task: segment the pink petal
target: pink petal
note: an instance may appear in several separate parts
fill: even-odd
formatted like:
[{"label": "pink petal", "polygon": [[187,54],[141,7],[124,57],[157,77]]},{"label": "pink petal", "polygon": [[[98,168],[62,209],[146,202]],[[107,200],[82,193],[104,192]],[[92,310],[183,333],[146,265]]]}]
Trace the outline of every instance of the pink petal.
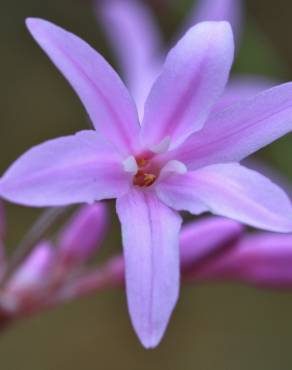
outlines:
[{"label": "pink petal", "polygon": [[169,53],[161,74],[154,84],[146,103],[142,131],[142,139],[147,146],[158,145],[165,137],[170,137],[172,148],[182,142],[187,136],[201,128],[213,106],[223,91],[227,81],[233,58],[234,47],[231,29],[227,22],[206,22],[197,25],[189,30],[186,34]]},{"label": "pink petal", "polygon": [[51,276],[51,273],[54,266],[55,258],[55,254],[53,245],[49,242],[43,242],[37,245],[31,254],[24,262],[19,268],[8,283],[7,287],[8,291],[19,292],[24,293],[30,291],[34,291],[45,287],[46,284]]},{"label": "pink petal", "polygon": [[247,159],[241,162],[241,164],[248,168],[253,170],[259,172],[266,177],[268,177],[274,183],[281,187],[292,200],[292,189],[291,182],[288,177],[288,173],[286,176],[283,172],[279,172],[273,165],[272,167],[270,163],[260,159],[253,156],[252,156]]},{"label": "pink petal", "polygon": [[242,240],[234,251],[233,262],[233,266],[239,267],[236,275],[241,281],[243,280],[257,285],[269,287],[292,287],[292,235],[284,235],[270,234],[266,233],[247,237]]},{"label": "pink petal", "polygon": [[217,281],[223,280],[244,282],[250,284],[262,287],[273,288],[292,288],[292,236],[267,233],[260,233],[262,234],[248,235],[235,244],[233,248],[218,257],[206,262],[200,269],[194,269],[192,274],[190,270],[189,278],[196,281],[201,280],[213,280]]},{"label": "pink petal", "polygon": [[197,221],[193,221],[183,226],[180,238],[180,256],[181,270],[184,271],[203,260],[207,257],[225,249],[231,244],[233,244],[241,235],[243,231],[243,226],[240,224],[232,220],[216,217],[210,217]]},{"label": "pink petal", "polygon": [[129,311],[134,328],[141,341],[146,348],[155,347],[161,340],[178,297],[179,289],[179,232],[181,225],[181,220],[180,216],[162,204],[153,193],[134,190],[117,201],[117,210],[122,226],[122,231],[126,269],[126,283]]},{"label": "pink petal", "polygon": [[252,98],[263,91],[275,86],[275,82],[269,79],[262,77],[249,75],[245,76],[241,75],[242,76],[237,76],[231,79],[226,88],[223,95],[219,100],[213,109],[211,113],[219,112],[229,107],[234,104],[246,99]]},{"label": "pink petal", "polygon": [[113,151],[112,147],[99,138],[95,131],[84,131],[77,134],[48,141],[29,150],[23,155],[9,168],[0,181],[0,195],[7,200],[24,205],[35,206],[55,206],[86,202],[91,203],[97,200],[119,196],[127,192],[130,185],[130,175],[124,171],[120,157]]},{"label": "pink petal", "polygon": [[203,129],[199,132],[191,135],[175,153],[168,153],[172,158],[174,157],[187,165],[189,169],[194,169],[211,164],[217,163],[239,161],[288,133],[292,130],[292,83],[287,83],[262,92],[255,97],[242,101],[219,113],[211,115]]},{"label": "pink petal", "polygon": [[[206,261],[213,257],[223,254],[232,247],[242,234],[244,227],[240,224],[231,220],[215,217],[210,217],[199,221],[191,222],[182,228],[180,235],[180,256],[182,275],[182,279],[189,281],[193,276],[193,271],[197,272],[198,266],[204,266]],[[122,255],[116,255],[109,260],[102,268],[98,268],[84,275],[72,282],[69,287],[67,285],[61,294],[62,300],[66,300],[94,293],[106,287],[121,287],[124,283],[125,267],[124,260]]]},{"label": "pink petal", "polygon": [[161,36],[149,7],[139,0],[109,0],[105,1],[95,0],[97,16],[103,27],[121,66],[125,74],[127,84],[137,104],[140,117],[144,109],[144,104],[154,81],[158,74],[158,70],[160,66],[160,52],[162,48],[161,41]]},{"label": "pink petal", "polygon": [[62,230],[58,238],[58,243],[59,247],[58,251],[59,255],[59,259],[70,267],[73,265],[84,263],[95,252],[101,247],[101,243],[105,235],[108,217],[106,205],[100,202],[90,206],[86,205],[81,207],[72,217]]},{"label": "pink petal", "polygon": [[281,232],[292,232],[292,208],[290,200],[282,190],[268,179],[256,172],[248,169],[238,164],[220,164],[203,168],[199,170],[182,175],[175,175],[171,176],[157,187],[157,191],[161,200],[171,207],[177,210],[187,210],[192,212],[192,206],[193,202],[196,204],[198,200],[205,204],[212,213],[233,219],[250,225],[256,227]]},{"label": "pink petal", "polygon": [[87,110],[97,130],[110,141],[124,154],[131,152],[135,146],[134,142],[139,132],[139,127],[136,109],[132,100],[125,87],[116,73],[106,61],[93,49],[86,43],[74,35],[51,23],[40,19],[27,19],[27,25],[34,38],[44,50],[70,83],[80,98]]}]

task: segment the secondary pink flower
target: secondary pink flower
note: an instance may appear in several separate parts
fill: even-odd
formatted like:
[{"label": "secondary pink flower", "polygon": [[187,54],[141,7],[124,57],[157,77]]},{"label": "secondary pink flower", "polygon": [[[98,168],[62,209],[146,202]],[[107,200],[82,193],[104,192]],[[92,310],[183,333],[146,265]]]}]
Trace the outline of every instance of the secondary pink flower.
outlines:
[{"label": "secondary pink flower", "polygon": [[46,21],[30,18],[27,23],[34,37],[69,81],[86,107],[96,129],[80,132],[75,135],[52,140],[31,149],[16,161],[3,176],[0,183],[0,195],[12,202],[33,206],[54,206],[85,202],[91,203],[99,199],[117,198],[117,210],[122,226],[124,252],[126,267],[126,284],[129,310],[134,328],[145,347],[154,347],[160,341],[178,297],[179,287],[179,233],[182,221],[176,210],[186,210],[194,214],[210,211],[261,228],[282,232],[292,232],[292,209],[289,199],[281,189],[263,176],[242,166],[237,162],[290,131],[292,126],[292,83],[274,88],[216,114],[211,112],[223,91],[227,81],[233,58],[234,47],[231,28],[227,22],[205,22],[192,27],[169,53],[162,71],[152,88],[145,104],[145,114],[140,125],[134,102],[119,77],[102,57],[87,44],[72,34]]},{"label": "secondary pink flower", "polygon": [[[96,15],[106,34],[123,72],[127,85],[137,104],[139,116],[143,117],[144,104],[153,83],[162,69],[166,51],[161,38],[161,33],[149,6],[145,2],[138,0],[111,0],[103,1],[97,0],[94,2]],[[184,34],[189,27],[201,21],[228,21],[231,25],[236,37],[238,48],[239,44],[239,37],[244,17],[243,4],[242,0],[200,0],[195,2],[180,30],[179,34]],[[275,84],[268,79],[252,76],[235,76],[225,90],[224,94],[213,109],[218,111],[239,100],[251,97]]]}]

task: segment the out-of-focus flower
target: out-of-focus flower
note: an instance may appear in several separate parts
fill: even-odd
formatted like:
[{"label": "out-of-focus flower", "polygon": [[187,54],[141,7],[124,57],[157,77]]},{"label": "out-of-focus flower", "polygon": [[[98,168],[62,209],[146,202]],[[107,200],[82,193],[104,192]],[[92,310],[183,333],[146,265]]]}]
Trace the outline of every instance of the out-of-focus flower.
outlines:
[{"label": "out-of-focus flower", "polygon": [[236,281],[246,283],[260,287],[283,289],[292,288],[292,235],[264,233],[258,233],[256,234],[247,234],[237,242],[227,251],[219,255],[208,258],[203,264],[194,264],[184,275],[185,280],[191,282],[210,281]]},{"label": "out-of-focus flower", "polygon": [[188,27],[196,23],[204,21],[220,21],[224,20],[229,22],[231,24],[236,40],[238,40],[242,31],[243,20],[244,16],[244,9],[243,0],[197,0],[195,5],[190,11],[190,13],[186,22],[185,27]]},{"label": "out-of-focus flower", "polygon": [[117,197],[117,211],[122,227],[124,253],[126,266],[126,284],[129,310],[134,328],[145,347],[155,347],[162,337],[179,294],[179,233],[182,219],[177,211],[186,210],[196,215],[208,211],[260,228],[282,232],[292,232],[292,208],[289,199],[281,189],[261,175],[236,163],[290,131],[292,123],[292,83],[273,88],[218,113],[211,113],[226,85],[233,58],[233,41],[231,29],[227,22],[204,22],[192,27],[169,53],[164,66],[145,103],[145,113],[140,127],[135,106],[127,90],[117,75],[101,56],[87,44],[74,35],[46,21],[31,18],[27,24],[34,37],[73,86],[86,107],[96,129],[49,141],[30,150],[14,163],[3,176],[0,183],[0,195],[12,202],[33,206],[51,206],[93,201]]},{"label": "out-of-focus flower", "polygon": [[[125,269],[123,256],[119,256],[112,258],[92,271],[79,270],[90,256],[99,249],[106,231],[107,217],[107,212],[104,204],[99,203],[95,205],[81,207],[72,217],[59,233],[56,245],[49,241],[40,242],[20,265],[1,289],[0,296],[0,320],[13,320],[30,315],[63,303],[74,298],[95,293],[102,289],[113,287],[119,287],[124,285]],[[242,234],[244,228],[234,221],[214,217],[201,221],[196,221],[184,227],[180,239],[180,252],[182,272],[208,256],[218,252],[224,251],[236,242]],[[1,213],[4,219],[4,208]],[[195,248],[193,241],[197,241]]]},{"label": "out-of-focus flower", "polygon": [[[234,221],[222,218],[214,217],[209,217],[199,221],[194,221],[182,227],[179,243],[180,263],[180,267],[183,280],[185,273],[189,276],[189,271],[194,269],[194,267],[201,263],[211,256],[216,256],[230,250],[242,236],[245,228],[240,224]],[[64,289],[60,295],[60,300],[67,300],[81,296],[95,293],[101,287],[117,287],[124,285],[125,275],[125,265],[123,255],[117,255],[108,260],[105,264],[90,272],[85,274]]]},{"label": "out-of-focus flower", "polygon": [[[124,287],[125,269],[124,257],[120,255],[114,257],[96,267],[79,271],[78,266],[84,266],[84,255],[77,261],[74,270],[73,264],[62,266],[68,268],[67,274],[59,275],[59,268],[64,262],[59,251],[64,247],[60,241],[64,236],[71,232],[76,235],[79,242],[79,249],[83,248],[83,234],[92,254],[94,245],[97,250],[105,230],[97,227],[102,232],[98,235],[92,227],[101,224],[105,226],[106,216],[104,205],[97,204],[81,208],[61,232],[58,238],[57,248],[51,242],[45,241],[37,245],[12,276],[2,288],[0,292],[0,327],[16,320],[91,294],[95,294],[102,290],[116,287],[120,288]],[[183,227],[180,236],[180,260],[181,278],[183,283],[194,284],[218,282],[223,281],[239,282],[261,287],[283,289],[292,287],[292,236],[267,233],[247,234],[241,224],[231,220],[214,217],[209,217],[202,220],[191,222]],[[67,235],[64,240],[66,245],[70,239]],[[77,243],[73,250],[76,257]]]},{"label": "out-of-focus flower", "polygon": [[85,267],[85,263],[90,256],[99,249],[105,232],[107,220],[107,212],[104,204],[98,203],[91,206],[84,206],[76,212],[66,226],[60,231],[57,244],[50,241],[43,241],[34,247],[31,252],[18,267],[12,275],[4,284],[1,288],[0,295],[0,317],[11,320],[31,314],[42,310],[52,305],[59,293],[74,277],[80,273],[80,269]]},{"label": "out-of-focus flower", "polygon": [[[240,224],[230,220],[210,217],[199,221],[194,221],[182,227],[180,238],[180,265],[182,282],[195,284],[219,282],[239,282],[258,287],[273,289],[292,289],[292,235],[288,235],[268,233],[248,233]],[[93,294],[101,288],[123,286],[124,282],[125,268],[123,255],[111,258],[108,262],[89,273],[85,274],[64,289],[60,295],[60,301],[69,300],[84,295]]]},{"label": "out-of-focus flower", "polygon": [[58,256],[59,260],[62,261],[62,265],[66,267],[66,271],[71,266],[76,266],[76,264],[82,264],[88,260],[101,244],[101,242],[104,238],[107,224],[106,209],[104,204],[100,203],[95,206],[86,206],[82,208],[68,224],[64,228],[59,237],[58,244],[59,245]]},{"label": "out-of-focus flower", "polygon": [[35,310],[39,308],[47,298],[46,296],[49,283],[56,262],[55,257],[55,251],[53,245],[49,242],[42,242],[34,248],[31,254],[19,267],[8,282],[0,295],[0,305],[12,316],[21,314],[22,315],[31,309]]},{"label": "out-of-focus flower", "polygon": [[[119,62],[127,84],[137,104],[139,115],[143,118],[144,103],[155,80],[161,71],[166,53],[157,24],[150,9],[142,0],[109,0],[105,1],[95,0],[95,9],[98,21],[103,27]],[[235,34],[238,48],[244,15],[242,0],[200,0],[195,2],[195,6],[190,11],[185,23],[178,34],[184,34],[189,27],[201,21],[227,21],[231,24]],[[223,109],[227,106],[240,100],[251,97],[275,84],[269,79],[257,76],[236,76],[231,80],[224,93],[222,98],[214,108],[217,111]]]},{"label": "out-of-focus flower", "polygon": [[128,87],[135,100],[138,109],[139,115],[142,118],[146,98],[155,79],[158,75],[163,63],[164,56],[162,52],[163,46],[160,33],[153,16],[149,7],[144,6],[142,2],[133,0],[127,0],[123,1],[117,0],[110,0],[105,2],[95,1],[96,11],[99,21],[103,26],[110,41],[119,63],[126,81]]}]

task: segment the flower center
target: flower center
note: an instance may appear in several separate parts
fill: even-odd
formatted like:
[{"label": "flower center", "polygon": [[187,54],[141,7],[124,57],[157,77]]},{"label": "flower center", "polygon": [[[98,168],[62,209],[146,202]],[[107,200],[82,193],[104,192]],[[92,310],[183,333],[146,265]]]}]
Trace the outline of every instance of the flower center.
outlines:
[{"label": "flower center", "polygon": [[154,172],[152,167],[151,164],[150,160],[143,158],[136,158],[136,161],[138,168],[137,172],[133,178],[133,184],[140,187],[149,187],[156,181],[157,177],[158,176],[152,172]]},{"label": "flower center", "polygon": [[181,162],[175,159],[171,159],[167,161],[154,153],[150,151],[146,151],[138,156],[130,156],[123,161],[124,170],[132,175],[132,184],[143,188],[147,188],[151,186],[156,182],[158,178],[162,179],[163,178],[174,173],[183,174],[187,172],[187,167]]}]

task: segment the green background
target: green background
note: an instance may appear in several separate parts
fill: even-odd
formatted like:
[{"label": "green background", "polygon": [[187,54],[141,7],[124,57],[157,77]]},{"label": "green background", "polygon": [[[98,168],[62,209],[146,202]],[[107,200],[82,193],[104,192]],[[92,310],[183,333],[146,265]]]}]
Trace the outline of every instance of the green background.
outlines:
[{"label": "green background", "polygon": [[[128,317],[124,291],[107,291],[81,300],[19,323],[2,334],[0,341],[0,370],[35,370],[150,369],[253,370],[292,370],[292,294],[287,292],[271,292],[232,284],[204,285],[200,284],[182,288],[180,300],[162,344],[155,351],[145,351],[140,345],[132,330]],[[35,0],[1,1],[0,19],[0,168],[1,172],[26,149],[42,141],[62,135],[69,134],[86,127],[86,116],[80,103],[72,90],[32,40],[24,26],[24,19],[28,16],[39,16],[53,21],[78,34],[91,43],[115,65],[114,59],[100,28],[97,24],[88,0],[55,0],[45,1]],[[276,81],[292,81],[292,25],[291,21],[292,7],[291,1],[246,0],[246,27],[234,71],[244,73],[255,73],[270,77]],[[257,155],[292,181],[291,160],[291,137],[287,136]],[[39,211],[7,205],[9,229],[7,243],[11,250],[37,216]],[[161,5],[153,5],[155,13],[168,41],[193,1],[173,1],[166,8]],[[110,236],[105,254],[120,247],[119,225],[114,217]]]}]

